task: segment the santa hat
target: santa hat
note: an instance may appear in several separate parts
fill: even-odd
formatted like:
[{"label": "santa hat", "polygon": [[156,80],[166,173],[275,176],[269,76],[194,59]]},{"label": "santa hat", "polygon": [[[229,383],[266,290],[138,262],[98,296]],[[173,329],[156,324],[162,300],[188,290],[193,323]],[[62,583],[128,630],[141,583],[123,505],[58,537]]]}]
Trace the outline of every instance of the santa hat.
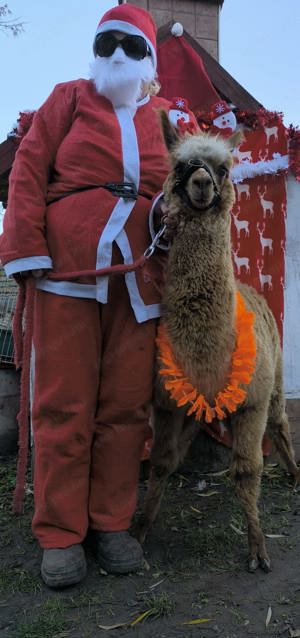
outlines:
[{"label": "santa hat", "polygon": [[127,3],[114,7],[106,12],[102,17],[97,28],[93,46],[94,53],[96,56],[95,46],[96,38],[98,34],[113,30],[132,35],[139,35],[145,39],[150,49],[153,65],[155,69],[157,65],[156,44],[156,26],[149,12],[142,8]]},{"label": "santa hat", "polygon": [[227,113],[230,113],[232,110],[229,106],[225,101],[219,100],[221,101],[216,102],[211,108],[211,119],[213,120],[220,116],[221,116]]},{"label": "santa hat", "polygon": [[170,30],[166,37],[158,44],[158,72],[159,80],[161,85],[160,96],[170,100],[175,95],[184,95],[188,100],[191,110],[199,109],[209,111],[212,104],[221,99],[211,82],[205,69],[204,64],[200,56],[193,48],[186,38],[183,29],[178,29],[178,23],[174,32]]}]

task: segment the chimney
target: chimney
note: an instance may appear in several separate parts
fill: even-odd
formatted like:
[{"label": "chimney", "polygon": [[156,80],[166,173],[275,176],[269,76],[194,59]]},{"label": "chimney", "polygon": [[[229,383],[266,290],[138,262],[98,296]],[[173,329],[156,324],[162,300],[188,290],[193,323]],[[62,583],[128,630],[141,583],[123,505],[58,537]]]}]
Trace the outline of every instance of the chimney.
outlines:
[{"label": "chimney", "polygon": [[199,42],[200,45],[217,60],[219,59],[219,13],[224,0],[128,0],[128,2],[144,8],[150,11],[158,27],[159,27],[171,21],[180,22],[188,33]]}]

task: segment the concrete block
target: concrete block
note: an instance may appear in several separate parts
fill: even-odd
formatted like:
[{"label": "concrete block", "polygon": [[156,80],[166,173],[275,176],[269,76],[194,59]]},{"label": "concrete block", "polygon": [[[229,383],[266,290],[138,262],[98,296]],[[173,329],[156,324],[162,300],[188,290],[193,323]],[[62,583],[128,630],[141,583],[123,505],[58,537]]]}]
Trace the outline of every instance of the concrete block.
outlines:
[{"label": "concrete block", "polygon": [[196,34],[197,38],[200,38],[216,40],[218,39],[218,23],[214,16],[196,15]]},{"label": "concrete block", "polygon": [[196,32],[195,29],[195,16],[191,14],[178,12],[174,17],[175,20],[183,25],[184,29],[192,36],[195,37]]},{"label": "concrete block", "polygon": [[214,16],[217,20],[218,12],[219,14],[219,9],[217,5],[203,0],[202,0],[194,2],[196,15],[209,16]]},{"label": "concrete block", "polygon": [[174,17],[177,21],[177,12],[184,13],[189,13],[195,16],[195,6],[198,3],[192,0],[173,0],[173,9]]},{"label": "concrete block", "polygon": [[133,4],[142,8],[149,10],[149,0],[133,0],[135,1],[128,0],[129,5],[130,4]]},{"label": "concrete block", "polygon": [[172,0],[149,0],[149,8],[151,12],[156,9],[167,11],[172,11]]},{"label": "concrete block", "polygon": [[155,9],[151,9],[151,13],[157,26],[158,27],[162,26],[171,21],[173,16],[172,15],[172,11],[168,11]]}]

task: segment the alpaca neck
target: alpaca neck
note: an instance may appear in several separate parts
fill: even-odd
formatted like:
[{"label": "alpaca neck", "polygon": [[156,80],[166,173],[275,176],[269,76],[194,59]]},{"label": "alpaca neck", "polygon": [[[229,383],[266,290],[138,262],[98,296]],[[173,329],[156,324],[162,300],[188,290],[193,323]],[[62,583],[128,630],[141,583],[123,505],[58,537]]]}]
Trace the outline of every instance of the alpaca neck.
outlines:
[{"label": "alpaca neck", "polygon": [[230,364],[232,352],[235,346],[235,310],[236,290],[231,255],[229,227],[218,233],[200,230],[192,224],[187,224],[182,233],[177,236],[170,251],[163,302],[163,316],[177,359],[199,389],[210,395],[223,388]]}]

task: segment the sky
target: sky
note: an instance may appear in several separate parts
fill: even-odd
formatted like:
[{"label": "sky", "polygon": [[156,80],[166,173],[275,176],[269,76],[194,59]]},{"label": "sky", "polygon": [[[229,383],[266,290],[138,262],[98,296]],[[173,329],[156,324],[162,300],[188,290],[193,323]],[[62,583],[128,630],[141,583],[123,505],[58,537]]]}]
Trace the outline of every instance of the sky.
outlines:
[{"label": "sky", "polygon": [[[6,0],[14,18],[18,18],[24,22],[24,32],[17,37],[0,32],[1,95],[0,104],[0,141],[4,140],[16,122],[19,111],[36,109],[44,102],[56,83],[89,76],[89,64],[92,59],[92,42],[99,19],[108,8],[117,4],[117,0],[84,0],[48,0]],[[259,101],[268,109],[284,112],[286,124],[300,124],[300,83],[296,78],[300,15],[300,0],[252,0],[225,0],[220,16],[220,64]],[[4,0],[0,0],[0,6],[4,4]]]}]

